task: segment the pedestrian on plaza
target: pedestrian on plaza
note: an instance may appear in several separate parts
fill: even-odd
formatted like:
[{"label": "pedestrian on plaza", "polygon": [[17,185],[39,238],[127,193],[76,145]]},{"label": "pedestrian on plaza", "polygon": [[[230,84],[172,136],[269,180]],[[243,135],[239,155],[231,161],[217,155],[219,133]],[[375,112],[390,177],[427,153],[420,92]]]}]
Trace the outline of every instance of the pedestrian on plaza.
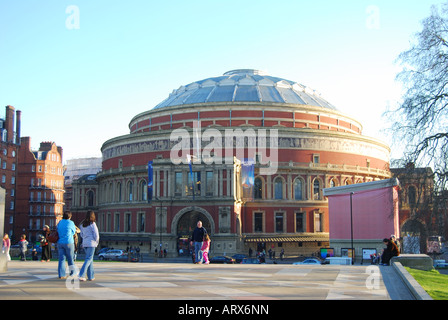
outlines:
[{"label": "pedestrian on plaza", "polygon": [[197,221],[197,226],[193,231],[191,239],[191,244],[194,245],[195,260],[195,264],[202,263],[202,255],[200,255],[200,250],[202,246],[202,242],[205,234],[207,234],[207,233],[206,229],[202,226],[202,221]]},{"label": "pedestrian on plaza", "polygon": [[20,257],[21,261],[26,261],[26,254],[27,250],[28,242],[26,239],[26,235],[24,233],[21,237],[21,240],[19,241]]},{"label": "pedestrian on plaza", "polygon": [[210,245],[211,241],[209,235],[207,234],[205,234],[203,238],[202,246],[201,248],[203,260],[204,262],[202,263],[207,264],[209,264],[210,263],[208,255],[210,249]]},{"label": "pedestrian on plaza", "polygon": [[33,248],[32,253],[31,252],[32,259],[33,261],[37,261],[38,259],[38,254],[36,248]]},{"label": "pedestrian on plaza", "polygon": [[84,275],[86,272],[87,280],[91,281],[95,280],[94,273],[93,259],[96,248],[99,243],[99,232],[96,223],[96,217],[94,211],[89,210],[80,226],[80,234],[82,238],[82,246],[84,250],[85,254],[85,260],[81,269],[78,276],[80,281],[86,281]]},{"label": "pedestrian on plaza", "polygon": [[140,247],[138,247],[140,246],[136,247],[136,250],[135,248],[138,260],[139,261],[141,262],[142,260],[142,256],[140,254]]},{"label": "pedestrian on plaza", "polygon": [[10,239],[8,234],[5,234],[3,238],[2,251],[5,255],[6,254],[7,261],[11,261],[10,252],[10,248],[11,244]]},{"label": "pedestrian on plaza", "polygon": [[47,238],[50,233],[50,229],[48,225],[44,225],[42,233],[40,236],[40,242],[42,250],[41,257],[41,262],[49,262],[52,257],[51,252],[51,245],[48,241]]},{"label": "pedestrian on plaza", "polygon": [[391,258],[395,256],[399,256],[399,251],[397,245],[390,239],[387,238],[383,239],[383,243],[387,246],[386,247],[383,252],[381,259],[382,259],[382,265],[389,265]]},{"label": "pedestrian on plaza", "polygon": [[63,213],[63,218],[58,222],[57,228],[59,239],[57,243],[58,247],[58,275],[60,279],[66,279],[66,267],[65,263],[67,259],[70,272],[70,276],[73,275],[75,266],[74,261],[75,248],[74,237],[79,230],[71,220],[72,213],[67,211]]}]

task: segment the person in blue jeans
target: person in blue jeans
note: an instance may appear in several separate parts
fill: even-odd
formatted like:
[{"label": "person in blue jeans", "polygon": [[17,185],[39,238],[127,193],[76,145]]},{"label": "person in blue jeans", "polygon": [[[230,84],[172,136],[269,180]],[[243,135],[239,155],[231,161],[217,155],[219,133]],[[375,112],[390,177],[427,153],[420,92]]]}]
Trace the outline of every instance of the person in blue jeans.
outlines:
[{"label": "person in blue jeans", "polygon": [[72,215],[71,212],[64,212],[62,220],[58,223],[57,228],[59,239],[57,243],[59,259],[58,264],[58,275],[60,279],[66,279],[66,267],[65,263],[66,259],[69,267],[70,272],[70,276],[73,275],[75,267],[74,262],[74,235],[78,232],[77,228],[74,223],[70,220]]},{"label": "person in blue jeans", "polygon": [[95,222],[96,220],[95,213],[90,210],[86,213],[86,217],[83,221],[80,227],[82,240],[82,246],[85,252],[85,260],[81,269],[78,276],[80,281],[86,281],[84,275],[86,272],[87,280],[92,281],[94,280],[94,272],[93,259],[96,247],[98,246],[99,240],[99,232]]},{"label": "person in blue jeans", "polygon": [[201,249],[204,236],[207,232],[205,228],[202,225],[202,221],[197,221],[197,226],[193,231],[191,239],[191,244],[194,245],[195,258],[195,262],[193,263],[199,264],[203,263],[202,262],[202,254]]}]

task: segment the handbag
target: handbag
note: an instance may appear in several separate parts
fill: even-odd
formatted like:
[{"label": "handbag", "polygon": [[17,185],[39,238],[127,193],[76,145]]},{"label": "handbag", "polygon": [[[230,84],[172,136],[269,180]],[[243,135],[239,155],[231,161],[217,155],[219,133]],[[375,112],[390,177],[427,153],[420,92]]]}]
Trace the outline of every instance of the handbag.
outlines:
[{"label": "handbag", "polygon": [[47,237],[47,241],[51,243],[57,243],[58,239],[59,241],[59,236],[57,230],[55,230],[51,232],[50,233]]}]

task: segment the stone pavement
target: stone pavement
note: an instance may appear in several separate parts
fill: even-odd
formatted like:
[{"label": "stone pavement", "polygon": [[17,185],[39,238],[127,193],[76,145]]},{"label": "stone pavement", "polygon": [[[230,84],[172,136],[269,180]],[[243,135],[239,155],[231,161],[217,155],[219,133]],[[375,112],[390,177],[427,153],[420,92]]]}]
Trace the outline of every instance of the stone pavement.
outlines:
[{"label": "stone pavement", "polygon": [[[216,264],[204,265],[197,265],[190,263],[147,263],[103,262],[95,261],[95,281],[80,282],[72,279],[63,280],[57,278],[57,262],[23,261],[11,261],[8,265],[8,271],[0,274],[0,300],[182,300],[190,301],[197,300],[329,300],[413,300],[412,296],[391,267],[364,265],[345,266],[333,265],[308,265],[274,264],[250,265],[245,264],[225,265]],[[82,265],[81,261],[76,263],[79,269]]]}]

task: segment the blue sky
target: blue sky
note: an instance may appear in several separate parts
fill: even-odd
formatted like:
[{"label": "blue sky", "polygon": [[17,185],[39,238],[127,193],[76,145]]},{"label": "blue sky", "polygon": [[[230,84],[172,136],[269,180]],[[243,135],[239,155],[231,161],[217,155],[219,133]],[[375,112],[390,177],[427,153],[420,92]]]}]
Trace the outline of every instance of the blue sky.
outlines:
[{"label": "blue sky", "polygon": [[351,1],[247,0],[208,1],[94,0],[14,0],[0,0],[0,112],[0,116],[4,117],[4,106],[11,105],[22,112],[22,136],[31,136],[32,148],[38,148],[40,141],[54,141],[64,149],[64,160],[80,157],[101,156],[100,148],[106,140],[129,133],[128,125],[133,116],[152,108],[167,97],[172,90],[197,80],[220,75],[229,70],[247,68],[264,70],[272,75],[299,82],[318,91],[341,111],[361,121],[364,126],[364,134],[388,142],[388,136],[379,131],[385,123],[381,116],[387,106],[396,104],[401,95],[400,84],[394,80],[400,68],[395,61],[399,53],[408,49],[415,33],[421,29],[421,20],[430,15],[431,5],[439,5],[445,1],[405,1],[355,0]]}]

